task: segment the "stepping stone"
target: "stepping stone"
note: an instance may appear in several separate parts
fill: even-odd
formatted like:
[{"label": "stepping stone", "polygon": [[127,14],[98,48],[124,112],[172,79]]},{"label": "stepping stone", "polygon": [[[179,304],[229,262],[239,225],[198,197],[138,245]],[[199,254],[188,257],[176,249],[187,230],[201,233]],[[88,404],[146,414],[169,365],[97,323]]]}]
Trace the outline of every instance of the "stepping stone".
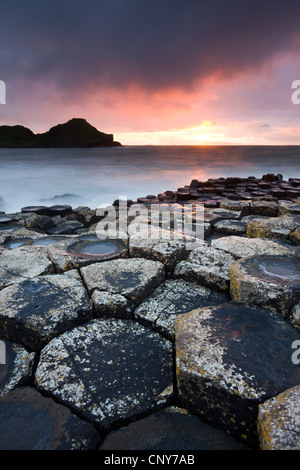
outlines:
[{"label": "stepping stone", "polygon": [[133,302],[137,305],[153,292],[154,289],[165,280],[165,272],[163,264],[159,262],[140,258],[132,258],[128,259],[121,259],[92,264],[80,269],[81,275],[91,295],[96,290],[113,294],[118,294]]},{"label": "stepping stone", "polygon": [[133,313],[135,306],[134,302],[128,299],[120,294],[116,294],[109,292],[103,292],[95,289],[91,295],[94,307],[94,313],[96,318],[102,317],[121,318],[126,319],[130,319],[133,317]]},{"label": "stepping stone", "polygon": [[35,378],[35,385],[41,392],[51,396],[56,400],[72,409],[89,421],[94,423],[101,429],[109,429],[116,424],[120,424],[158,408],[167,403],[172,395],[173,363],[173,344],[156,333],[131,320],[96,319],[54,338],[41,352],[40,361],[37,367]]},{"label": "stepping stone", "polygon": [[235,236],[228,236],[212,240],[211,245],[215,248],[221,249],[226,252],[231,254],[235,259],[251,256],[264,254],[273,255],[291,255],[294,253],[294,249],[290,246],[276,241],[265,239],[254,238],[250,238]]},{"label": "stepping stone", "polygon": [[[165,409],[158,411],[150,415],[116,431],[111,432],[100,446],[99,450],[105,451],[112,450],[150,450],[148,451],[175,450],[248,450],[248,448],[222,431],[209,426],[201,421],[194,415],[184,409],[176,407],[169,407]],[[178,456],[177,464],[181,457]],[[185,456],[186,460],[189,456]]]},{"label": "stepping stone", "polygon": [[13,343],[2,338],[0,341],[0,364],[0,397],[12,390],[23,385],[28,385],[32,378],[36,355],[33,351],[30,353],[21,346]]},{"label": "stepping stone", "polygon": [[50,215],[53,216],[59,216],[64,217],[67,215],[72,214],[72,207],[68,205],[54,205],[50,207],[49,206]]},{"label": "stepping stone", "polygon": [[260,255],[239,259],[232,264],[230,271],[230,292],[233,300],[245,302],[250,302],[259,305],[270,306],[278,310],[285,318],[293,306],[299,301],[300,295],[300,259],[295,257],[284,255]]},{"label": "stepping stone", "polygon": [[99,436],[93,425],[80,419],[71,412],[68,408],[54,402],[51,398],[47,398],[42,395],[32,387],[21,387],[9,393],[0,399],[0,432],[1,436],[0,445],[0,450],[92,450],[97,449],[101,441]]},{"label": "stepping stone", "polygon": [[179,315],[181,315],[195,309],[210,305],[220,304],[228,301],[227,295],[223,293],[209,289],[209,288],[179,279],[175,280],[168,280],[162,284],[135,310],[134,315],[135,319],[141,323],[152,328],[162,334],[169,339],[174,341],[175,331],[175,318]]},{"label": "stepping stone", "polygon": [[217,222],[213,224],[213,229],[218,232],[223,234],[232,235],[242,235],[246,233],[247,225],[247,223],[239,220],[223,220]]},{"label": "stepping stone", "polygon": [[159,261],[165,265],[166,270],[171,271],[174,269],[176,264],[180,261],[186,259],[191,250],[198,245],[202,245],[205,243],[203,239],[195,240],[191,237],[180,234],[175,234],[170,231],[157,229],[152,227],[150,233],[150,229],[142,232],[134,235],[129,238],[129,251],[130,257],[135,258],[140,257],[157,261]]},{"label": "stepping stone", "polygon": [[263,450],[300,450],[300,384],[287,390],[275,397],[268,400],[259,406],[258,424],[260,449]]},{"label": "stepping stone", "polygon": [[81,267],[89,265],[96,262],[100,262],[123,257],[127,257],[128,253],[128,249],[126,244],[120,240],[101,240],[93,234],[79,236],[71,235],[66,239],[52,245],[48,249],[49,257],[55,266],[58,273],[73,269],[77,269]]},{"label": "stepping stone", "polygon": [[177,379],[179,398],[183,406],[194,412],[209,424],[226,431],[252,448],[257,445],[257,417],[259,404],[300,383],[300,369],[291,362],[291,344],[300,337],[297,331],[274,310],[236,302],[195,310],[176,319],[176,340],[175,344]]},{"label": "stepping stone", "polygon": [[30,230],[39,231],[43,232],[43,233],[47,232],[47,230],[52,228],[53,226],[54,228],[54,219],[49,216],[43,215],[31,214],[30,216],[25,219],[25,227]]},{"label": "stepping stone", "polygon": [[204,218],[205,222],[215,223],[221,220],[226,219],[233,219],[237,220],[241,218],[243,212],[234,210],[230,210],[223,208],[218,208],[216,209],[206,209],[204,214]]},{"label": "stepping stone", "polygon": [[36,276],[50,274],[54,272],[54,268],[52,263],[47,256],[47,249],[40,247],[22,246],[13,250],[6,250],[0,253],[0,289],[17,282],[21,282],[25,279],[36,277]]},{"label": "stepping stone", "polygon": [[261,215],[265,216],[276,217],[278,214],[278,203],[274,201],[271,201],[261,200],[259,201],[253,201],[250,203],[251,207],[251,214],[254,215]]},{"label": "stepping stone", "polygon": [[50,216],[51,215],[50,210],[47,206],[26,206],[21,209],[21,212],[27,214],[33,214]]},{"label": "stepping stone", "polygon": [[79,324],[90,320],[92,316],[92,304],[77,272],[69,275],[57,274],[46,276],[40,276],[11,285],[0,291],[0,327],[2,336],[13,342],[20,344],[32,351],[38,351],[54,337]]},{"label": "stepping stone", "polygon": [[229,290],[230,277],[229,274],[231,264],[235,261],[235,258],[230,254],[216,248],[204,246],[192,251],[186,261],[182,261],[178,263],[174,271],[173,278],[179,278],[215,289],[224,290]]},{"label": "stepping stone", "polygon": [[295,214],[300,215],[300,206],[299,204],[287,201],[279,201],[279,206],[278,215],[280,216],[286,214]]},{"label": "stepping stone", "polygon": [[16,219],[10,216],[4,215],[0,215],[0,224],[5,224],[10,223],[16,220]]},{"label": "stepping stone", "polygon": [[240,212],[242,217],[250,214],[250,208],[251,210],[250,202],[246,201],[237,201],[229,200],[225,200],[220,203],[220,208],[225,209],[232,211],[238,211]]},{"label": "stepping stone", "polygon": [[272,217],[268,219],[258,220],[253,220],[248,223],[246,235],[249,237],[265,238],[278,239],[287,239],[292,231],[297,229],[300,225],[300,216],[285,215],[278,217]]},{"label": "stepping stone", "polygon": [[66,220],[62,219],[62,221],[49,229],[46,230],[46,233],[50,235],[53,234],[58,234],[56,235],[63,234],[71,234],[80,229],[85,229],[84,225],[78,221],[74,219],[75,220]]}]

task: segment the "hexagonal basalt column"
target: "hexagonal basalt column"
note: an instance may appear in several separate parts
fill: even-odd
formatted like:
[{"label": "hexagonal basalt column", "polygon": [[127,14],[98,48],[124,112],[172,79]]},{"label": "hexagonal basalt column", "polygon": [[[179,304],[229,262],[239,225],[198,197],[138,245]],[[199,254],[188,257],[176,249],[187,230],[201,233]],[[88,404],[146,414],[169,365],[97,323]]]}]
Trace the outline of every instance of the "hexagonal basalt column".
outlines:
[{"label": "hexagonal basalt column", "polygon": [[153,413],[145,418],[136,421],[116,431],[111,432],[100,446],[99,450],[149,450],[153,451],[158,450],[201,450],[245,450],[248,448],[225,433],[204,423],[185,409],[173,407],[169,407]]},{"label": "hexagonal basalt column", "polygon": [[97,262],[102,262],[119,258],[127,257],[128,253],[127,245],[122,240],[106,239],[100,240],[94,233],[86,235],[69,237],[64,240],[54,244],[48,248],[48,252],[49,256],[56,268],[57,272],[63,272],[72,269],[76,269]]},{"label": "hexagonal basalt column", "polygon": [[188,257],[187,260],[179,262],[176,267],[174,273],[174,278],[181,278],[187,281],[193,282],[210,287],[210,288],[222,290],[228,290],[230,278],[229,273],[231,264],[236,260],[231,254],[219,249],[212,247],[203,246],[192,251]]},{"label": "hexagonal basalt column", "polygon": [[76,328],[54,339],[42,350],[35,377],[35,384],[40,391],[50,395],[56,400],[66,405],[82,415],[86,419],[93,422],[101,428],[106,428],[125,421],[161,406],[172,396],[173,370],[173,350],[172,343],[146,328],[131,320],[97,319]]},{"label": "hexagonal basalt column", "polygon": [[21,387],[10,392],[0,399],[0,432],[1,436],[0,445],[0,450],[92,450],[98,448],[101,439],[93,426],[85,421],[81,420],[76,416],[67,408],[54,402],[51,398],[44,397],[32,387]]},{"label": "hexagonal basalt column", "polygon": [[200,308],[206,306],[220,304],[228,301],[228,297],[225,293],[210,289],[206,287],[179,279],[175,280],[168,280],[157,288],[134,312],[134,317],[140,322],[152,328],[162,334],[170,340],[174,340],[175,330],[175,318],[179,315],[184,314],[196,308]]},{"label": "hexagonal basalt column", "polygon": [[285,391],[277,396],[267,401],[259,406],[258,424],[260,448],[263,450],[300,450],[300,385]]},{"label": "hexagonal basalt column", "polygon": [[299,339],[299,333],[274,310],[236,302],[230,302],[222,305],[195,310],[179,318],[176,322],[176,363],[179,397],[184,407],[193,411],[210,424],[224,430],[250,446],[257,445],[257,430],[256,423],[259,404],[289,388],[300,383],[300,368],[291,361],[291,346],[295,340]]},{"label": "hexagonal basalt column", "polygon": [[267,239],[253,238],[249,238],[237,236],[227,236],[229,237],[224,237],[212,240],[211,245],[215,248],[221,249],[226,252],[230,253],[236,259],[245,257],[265,254],[272,255],[291,255],[295,252],[295,248],[281,242],[271,240]]},{"label": "hexagonal basalt column", "polygon": [[233,300],[253,303],[264,306],[267,305],[271,306],[278,310],[285,318],[293,306],[299,301],[300,295],[300,259],[292,256],[284,256],[260,255],[241,259],[232,264],[230,271],[230,289]]},{"label": "hexagonal basalt column", "polygon": [[0,326],[1,334],[10,341],[21,344],[30,350],[38,351],[55,336],[81,323],[88,321],[92,318],[92,303],[82,283],[78,272],[68,274],[55,274],[47,276],[41,276],[11,285],[0,291]]},{"label": "hexagonal basalt column", "polygon": [[13,250],[4,250],[0,255],[0,289],[17,282],[22,281],[27,278],[32,278],[36,276],[54,273],[54,268],[52,262],[48,259],[46,247],[39,247],[23,246],[25,247],[20,247]]},{"label": "hexagonal basalt column", "polygon": [[[158,261],[154,261],[141,258],[131,258],[129,259],[123,259],[108,261],[101,263],[97,263],[81,268],[80,272],[90,294],[94,295],[97,291],[120,295],[137,305],[149,295],[150,295],[157,286],[165,280],[165,272],[164,265]],[[101,315],[101,302],[97,301],[97,309]],[[106,303],[103,306],[106,313]]]}]

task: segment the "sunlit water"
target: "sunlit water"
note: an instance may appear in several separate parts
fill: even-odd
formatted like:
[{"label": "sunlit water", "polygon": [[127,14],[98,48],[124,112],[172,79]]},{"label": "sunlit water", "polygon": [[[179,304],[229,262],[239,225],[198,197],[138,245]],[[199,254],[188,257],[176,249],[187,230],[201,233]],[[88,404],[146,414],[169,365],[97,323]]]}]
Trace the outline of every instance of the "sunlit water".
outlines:
[{"label": "sunlit water", "polygon": [[273,147],[249,146],[142,146],[132,147],[85,149],[0,149],[0,195],[4,201],[1,209],[9,213],[18,211],[25,206],[38,205],[69,204],[74,207],[84,205],[95,208],[101,205],[110,204],[121,196],[134,200],[138,197],[143,197],[149,194],[157,194],[166,190],[174,190],[190,183],[192,179],[206,180],[212,178],[231,176],[247,177],[252,176],[260,177],[267,173],[281,173],[284,179],[300,177],[300,146],[277,146]]}]

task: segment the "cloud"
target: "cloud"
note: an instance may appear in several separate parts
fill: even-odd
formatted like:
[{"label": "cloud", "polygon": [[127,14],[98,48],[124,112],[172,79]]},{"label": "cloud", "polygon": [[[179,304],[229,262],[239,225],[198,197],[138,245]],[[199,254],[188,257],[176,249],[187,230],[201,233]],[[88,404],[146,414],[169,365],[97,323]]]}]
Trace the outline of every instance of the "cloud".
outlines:
[{"label": "cloud", "polygon": [[34,84],[49,83],[71,96],[84,90],[112,87],[120,89],[134,85],[152,92],[172,88],[188,90],[196,86],[212,74],[228,80],[244,71],[256,69],[271,61],[279,54],[297,45],[298,23],[300,4],[298,0],[284,1],[265,1],[216,0],[206,1],[158,0],[56,0],[41,2],[34,0],[3,0],[1,4],[0,33],[1,52],[0,57],[0,69],[4,80],[27,80]]}]

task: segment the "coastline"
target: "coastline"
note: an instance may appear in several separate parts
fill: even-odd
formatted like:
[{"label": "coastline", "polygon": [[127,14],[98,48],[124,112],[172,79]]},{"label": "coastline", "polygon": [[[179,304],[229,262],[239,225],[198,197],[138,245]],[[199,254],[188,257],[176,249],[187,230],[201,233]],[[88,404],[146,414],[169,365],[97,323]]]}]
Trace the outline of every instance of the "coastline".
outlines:
[{"label": "coastline", "polygon": [[[29,407],[33,418],[37,412],[34,403],[43,411],[51,405],[50,420],[56,427],[59,413],[63,413],[70,438],[60,426],[56,440],[50,436],[47,445],[52,448],[116,450],[133,448],[151,451],[159,435],[179,446],[184,438],[189,449],[201,449],[205,442],[212,449],[288,449],[300,443],[293,441],[293,415],[299,415],[300,372],[296,346],[294,357],[292,346],[300,337],[300,270],[299,266],[300,214],[300,179],[284,181],[281,175],[267,174],[259,178],[228,177],[203,181],[195,180],[177,190],[140,197],[135,201],[125,201],[128,211],[140,204],[148,213],[138,221],[144,230],[128,234],[127,230],[118,231],[118,237],[102,241],[97,236],[97,226],[105,217],[89,207],[53,206],[25,207],[15,214],[0,213],[0,322],[6,354],[1,384],[0,414],[5,427],[5,413],[15,405]],[[185,214],[188,229],[181,232],[181,237],[162,238],[161,222],[155,209],[168,206],[171,210],[169,233],[174,233],[174,223]],[[201,228],[204,236],[191,250],[185,246],[193,237],[193,219],[197,206],[203,207]],[[14,446],[21,430],[17,428],[6,444]],[[116,200],[112,205],[119,221],[121,202]],[[158,238],[149,237],[148,228],[153,225]],[[43,436],[37,434],[35,446],[42,446]],[[283,434],[288,422],[292,433]],[[117,347],[124,351],[122,356],[115,352]],[[100,385],[97,370],[102,370]],[[179,430],[185,425],[186,435]],[[18,421],[18,414],[9,418]]]}]

